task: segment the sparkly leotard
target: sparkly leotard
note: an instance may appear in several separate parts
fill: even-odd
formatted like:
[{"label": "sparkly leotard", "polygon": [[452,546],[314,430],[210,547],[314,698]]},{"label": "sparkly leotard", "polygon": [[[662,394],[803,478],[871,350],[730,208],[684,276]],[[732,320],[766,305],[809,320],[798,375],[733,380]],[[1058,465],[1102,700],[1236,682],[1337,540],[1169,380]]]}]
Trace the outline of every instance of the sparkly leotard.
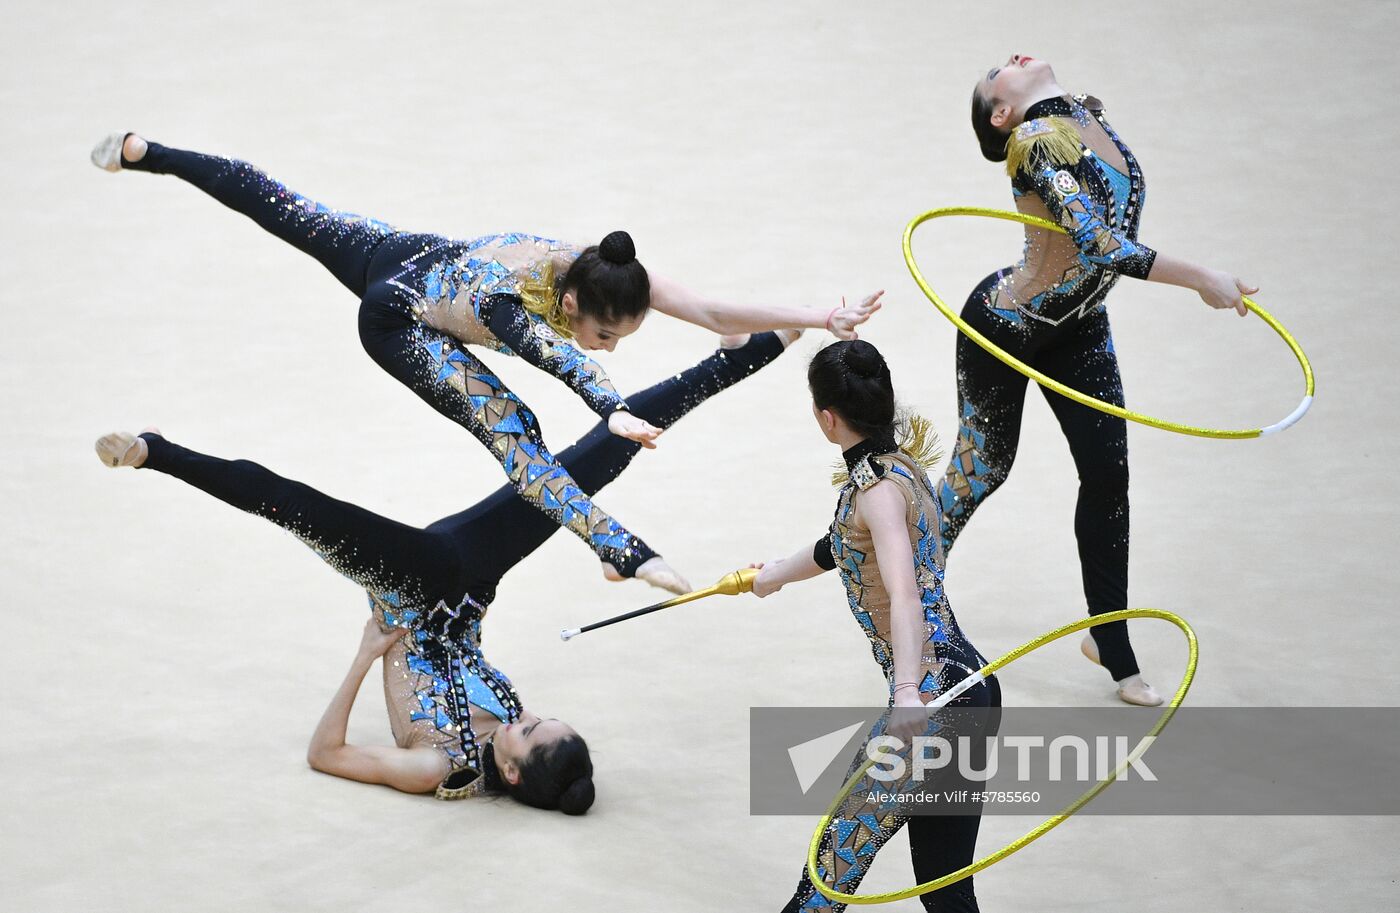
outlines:
[{"label": "sparkly leotard", "polygon": [[[987,277],[970,295],[961,316],[1002,349],[1053,378],[1101,400],[1123,406],[1125,398],[1104,299],[1122,275],[1145,280],[1157,255],[1137,238],[1147,189],[1138,160],[1108,123],[1101,102],[1088,96],[1045,99],[1032,105],[1009,141],[1013,193],[1018,210],[1057,222],[1068,234],[1027,226],[1022,260]],[[1084,592],[1090,615],[1127,607],[1129,513],[1127,424],[1041,388],[1068,442],[1080,482],[1074,525]],[[943,549],[948,554],[976,510],[1006,480],[1015,459],[1028,380],[960,334],[956,343],[959,431],[939,492]],[[1124,621],[1092,628],[1102,661],[1115,680],[1139,672]]]},{"label": "sparkly leotard", "polygon": [[[881,577],[871,534],[856,512],[861,493],[886,480],[896,486],[906,502],[906,520],[925,632],[916,679],[920,698],[926,703],[985,664],[985,660],[965,636],[954,615],[945,592],[937,496],[923,466],[897,448],[892,436],[866,439],[844,453],[849,479],[841,488],[831,530],[817,545],[813,557],[822,568],[839,570],[851,612],[870,643],[872,653],[886,679],[893,707],[895,683],[890,594]],[[871,791],[862,783],[835,812],[818,848],[819,874],[844,893],[854,893],[882,846],[908,824],[912,855],[919,881],[926,881],[961,867],[971,860],[977,831],[977,815],[915,817],[893,802],[871,802],[867,797]],[[804,871],[796,893],[784,911],[842,910],[818,892]],[[999,686],[993,676],[952,702],[959,707],[1000,706]],[[929,896],[929,902],[962,902],[973,897],[970,879]],[[868,733],[867,741],[884,733],[887,720],[882,717]],[[864,744],[848,770],[848,776],[861,766],[866,757]]]},{"label": "sparkly leotard", "polygon": [[[147,434],[148,456],[142,468],[170,474],[238,508],[256,514],[295,534],[336,570],[366,589],[373,612],[383,625],[409,629],[383,660],[386,701],[395,738],[400,747],[429,746],[444,753],[451,771],[437,793],[444,799],[473,794],[483,785],[484,736],[521,715],[521,699],[509,679],[486,659],[481,648],[481,625],[501,578],[559,529],[550,518],[532,508],[508,485],[472,507],[422,528],[404,525],[325,495],[246,460],[229,461],[191,451],[154,434]],[[784,350],[774,333],[762,333],[735,349],[722,349],[695,365],[632,397],[635,413],[660,427],[668,427],[700,403],[764,366]],[[594,493],[619,475],[641,447],[599,425],[559,458],[585,492]]]},{"label": "sparkly leotard", "polygon": [[1073,99],[1057,98],[1041,101],[1030,107],[1012,142],[1032,143],[1054,127],[1056,117],[1073,123],[1079,148],[1077,161],[1060,161],[1040,151],[1029,152],[1026,163],[1012,176],[1012,188],[1017,210],[1060,224],[1068,232],[1063,234],[1027,225],[1022,259],[1003,273],[989,295],[988,307],[1009,322],[1032,321],[1051,326],[1082,318],[1091,310],[1101,305],[1121,274],[1145,280],[1151,269],[1156,253],[1137,239],[1147,189],[1136,158],[1107,122],[1101,102],[1083,95]]},{"label": "sparkly leotard", "polygon": [[171,148],[152,141],[140,162],[123,162],[123,168],[173,175],[187,181],[319,261],[361,300],[359,326],[361,342],[374,361],[441,413],[469,430],[501,465],[521,497],[588,544],[600,558],[630,577],[656,552],[594,504],[547,447],[536,415],[467,346],[481,346],[518,356],[562,380],[602,417],[628,407],[599,366],[522,305],[521,284],[539,278],[546,264],[565,268],[577,252],[566,245],[525,234],[502,234],[466,241],[402,232],[383,222],[332,209],[294,192],[246,162]]},{"label": "sparkly leotard", "polygon": [[560,276],[579,253],[577,248],[558,241],[519,233],[504,233],[461,242],[440,238],[402,263],[400,270],[387,281],[408,295],[414,315],[426,325],[464,343],[482,345],[507,355],[517,355],[560,379],[602,417],[628,407],[600,366],[523,306],[519,286],[529,278],[539,282],[546,263]]},{"label": "sparkly leotard", "polygon": [[871,644],[872,653],[893,689],[894,665],[891,645],[890,595],[882,580],[869,528],[857,522],[856,503],[860,493],[884,478],[899,488],[907,505],[907,520],[927,635],[918,672],[919,691],[926,701],[980,667],[980,658],[958,627],[944,590],[942,558],[937,525],[937,503],[925,470],[906,454],[893,448],[892,441],[868,440],[846,452],[850,479],[841,489],[829,540],[832,559],[845,587],[849,607]]}]

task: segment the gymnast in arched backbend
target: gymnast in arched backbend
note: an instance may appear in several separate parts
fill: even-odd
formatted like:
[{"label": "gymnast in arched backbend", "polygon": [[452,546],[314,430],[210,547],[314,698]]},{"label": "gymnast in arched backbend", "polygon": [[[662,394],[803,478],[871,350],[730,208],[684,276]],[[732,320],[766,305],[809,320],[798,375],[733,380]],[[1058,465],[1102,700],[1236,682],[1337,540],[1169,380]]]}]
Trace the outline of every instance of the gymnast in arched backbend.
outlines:
[{"label": "gymnast in arched backbend", "polygon": [[[1241,295],[1258,292],[1234,276],[1155,251],[1137,239],[1146,186],[1137,159],[1106,120],[1101,102],[1089,96],[1069,96],[1046,62],[1016,54],[978,80],[971,101],[972,125],[985,158],[1005,163],[1019,211],[1059,223],[1066,234],[1026,225],[1024,255],[1018,263],[987,276],[970,295],[961,316],[997,346],[1062,383],[1104,401],[1123,407],[1124,394],[1104,300],[1121,275],[1192,288],[1211,307],[1247,313]],[[1127,608],[1129,525],[1127,423],[1043,389],[1068,443],[1080,480],[1074,526],[1088,611],[1094,615]],[[1008,477],[1017,449],[1027,379],[960,334],[955,346],[960,430],[940,489],[943,547],[947,554],[979,505]],[[1124,621],[1094,627],[1083,641],[1083,652],[1110,672],[1123,702],[1158,705],[1162,699],[1142,678]]]},{"label": "gymnast in arched backbend", "polygon": [[636,577],[677,593],[690,586],[649,547],[598,507],[548,450],[535,415],[467,346],[476,345],[516,355],[562,380],[604,419],[610,432],[651,447],[661,430],[641,418],[617,392],[600,366],[579,350],[613,350],[621,338],[633,333],[651,308],[721,333],[742,334],[788,327],[824,327],[847,339],[879,306],[880,292],[851,307],[739,306],[703,298],[664,278],[647,274],[626,232],[612,232],[597,245],[580,247],[515,232],[460,242],[436,235],[400,232],[383,222],[333,210],[297,194],[245,162],[170,148],[127,132],[106,137],[92,152],[93,163],[109,171],[133,170],[174,175],[190,183],[317,260],[361,300],[358,331],[366,351],[382,367],[444,415],[469,429],[502,465],[519,495],[591,546],[609,577]]},{"label": "gymnast in arched backbend", "polygon": [[[307,756],[311,766],[337,776],[450,798],[502,791],[532,806],[582,814],[593,802],[592,764],[585,741],[565,723],[528,712],[509,679],[485,659],[480,646],[482,620],[503,576],[559,529],[507,485],[473,507],[419,530],[337,500],[245,460],[228,461],[191,451],[150,430],[140,435],[113,433],[97,441],[97,453],[107,465],[152,469],[174,476],[238,508],[263,517],[298,536],[336,570],[367,589],[372,612],[359,655],[316,730]],[[628,400],[635,417],[666,429],[695,406],[772,361],[799,333],[783,331],[724,340],[730,346]],[[590,496],[618,476],[642,445],[614,434],[602,423],[558,457],[579,487]],[[351,705],[365,673],[382,654],[386,700],[396,747],[348,745],[344,740]]]}]

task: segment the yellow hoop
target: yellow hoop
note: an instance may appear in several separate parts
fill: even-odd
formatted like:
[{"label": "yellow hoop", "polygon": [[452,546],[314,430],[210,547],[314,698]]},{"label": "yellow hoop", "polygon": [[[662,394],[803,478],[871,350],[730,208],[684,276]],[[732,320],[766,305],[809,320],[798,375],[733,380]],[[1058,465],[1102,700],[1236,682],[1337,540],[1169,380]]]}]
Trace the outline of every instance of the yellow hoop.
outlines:
[{"label": "yellow hoop", "polygon": [[1137,760],[1172,718],[1194,680],[1198,659],[1198,643],[1194,632],[1186,621],[1172,612],[1150,608],[1133,608],[1093,616],[1061,627],[1017,647],[962,681],[926,706],[937,709],[1013,661],[1045,645],[1075,632],[1106,623],[1135,618],[1157,618],[1171,622],[1183,632],[1187,639],[1189,654],[1185,673],[1174,695],[1150,731],[1122,763],[1063,810],[1006,846],[958,870],[936,879],[904,890],[875,894],[845,894],[827,886],[818,874],[817,854],[822,835],[830,824],[835,811],[864,776],[874,762],[869,760],[849,779],[820,821],[810,842],[807,863],[808,878],[821,894],[833,901],[851,904],[877,904],[915,897],[950,885],[987,868],[1030,844],[1063,822],[1103,791],[1132,763]]},{"label": "yellow hoop", "polygon": [[1203,428],[1167,421],[1135,412],[1077,391],[1045,375],[1001,349],[972,327],[944,302],[928,283],[919,269],[912,252],[912,236],[915,229],[930,219],[951,216],[978,216],[1023,223],[1064,234],[1064,228],[1048,220],[1018,212],[976,207],[947,207],[928,211],[912,220],[903,233],[903,252],[906,263],[916,282],[938,310],[966,336],[1000,361],[1039,384],[1074,401],[1104,413],[1166,431],[1211,438],[1234,439],[1254,438],[1284,430],[1300,420],[1311,406],[1315,387],[1312,366],[1294,337],[1269,313],[1247,296],[1242,301],[1284,340],[1297,359],[1304,373],[1306,392],[1298,407],[1284,419],[1264,428],[1236,430]]}]

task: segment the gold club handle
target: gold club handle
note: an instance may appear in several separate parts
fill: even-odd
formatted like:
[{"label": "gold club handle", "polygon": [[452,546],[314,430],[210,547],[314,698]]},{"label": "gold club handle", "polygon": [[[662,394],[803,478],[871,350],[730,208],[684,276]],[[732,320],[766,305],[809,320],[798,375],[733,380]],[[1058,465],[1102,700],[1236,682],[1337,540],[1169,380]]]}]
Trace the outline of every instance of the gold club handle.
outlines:
[{"label": "gold club handle", "polygon": [[753,568],[743,568],[730,573],[721,578],[717,583],[707,588],[691,592],[665,601],[579,628],[561,630],[561,639],[567,641],[582,633],[604,627],[654,612],[714,595],[735,595],[751,592],[758,570]]},{"label": "gold club handle", "polygon": [[754,580],[758,574],[758,570],[754,568],[743,568],[725,575],[711,588],[716,594],[725,595],[736,595],[751,592]]}]

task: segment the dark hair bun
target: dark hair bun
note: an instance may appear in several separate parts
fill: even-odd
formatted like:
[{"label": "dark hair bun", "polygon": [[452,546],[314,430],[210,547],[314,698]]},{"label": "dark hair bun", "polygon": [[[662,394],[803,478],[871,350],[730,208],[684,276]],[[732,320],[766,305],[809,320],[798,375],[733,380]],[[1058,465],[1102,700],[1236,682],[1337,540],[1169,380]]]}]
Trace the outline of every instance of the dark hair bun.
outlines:
[{"label": "dark hair bun", "polygon": [[895,431],[897,408],[889,366],[877,348],[864,340],[837,341],[818,351],[808,366],[808,383],[817,409],[833,409],[856,431],[866,437],[881,436]]},{"label": "dark hair bun", "polygon": [[633,262],[636,258],[635,244],[627,231],[618,230],[610,233],[602,240],[598,247],[598,251],[601,258],[613,264],[624,265]]},{"label": "dark hair bun", "polygon": [[864,340],[855,340],[850,342],[843,355],[843,360],[848,369],[856,376],[867,379],[876,379],[888,370],[884,360],[877,348]]},{"label": "dark hair bun", "polygon": [[594,802],[595,792],[591,776],[584,776],[576,779],[560,794],[558,802],[559,809],[568,815],[580,815],[585,813]]}]

